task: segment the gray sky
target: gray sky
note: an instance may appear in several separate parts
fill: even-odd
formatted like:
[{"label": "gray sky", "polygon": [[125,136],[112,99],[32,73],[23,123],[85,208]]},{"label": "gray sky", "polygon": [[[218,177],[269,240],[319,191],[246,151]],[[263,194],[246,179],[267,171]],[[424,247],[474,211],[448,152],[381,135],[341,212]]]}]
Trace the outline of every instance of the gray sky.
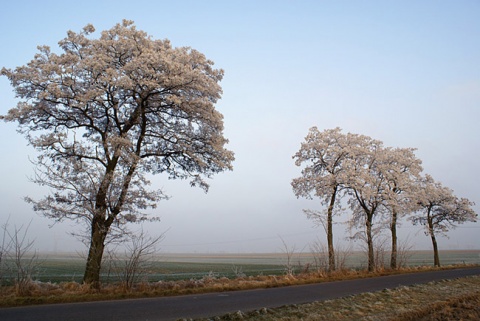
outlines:
[{"label": "gray sky", "polygon": [[[203,53],[226,73],[222,84],[224,95],[216,107],[225,117],[225,136],[231,140],[228,148],[236,153],[234,171],[217,175],[212,181],[209,193],[190,187],[187,181],[169,181],[163,176],[152,177],[153,185],[164,189],[172,198],[160,203],[156,212],[163,221],[144,227],[153,234],[168,230],[161,246],[164,252],[272,252],[282,251],[282,240],[300,251],[317,239],[325,240],[324,232],[305,217],[301,208],[320,209],[319,201],[296,200],[290,186],[291,180],[301,174],[292,159],[310,127],[316,126],[321,130],[340,126],[344,131],[367,135],[383,141],[387,147],[418,147],[417,156],[423,161],[424,171],[454,190],[457,195],[479,203],[480,107],[480,2],[472,0],[445,1],[165,1],[23,1],[4,2],[0,14],[1,42],[0,67],[12,68],[25,64],[33,58],[37,45],[48,45],[58,52],[57,42],[65,37],[67,30],[79,31],[90,22],[100,31],[108,29],[125,18],[135,21],[136,26],[156,38],[169,38],[174,46],[190,46]],[[32,221],[30,232],[40,250],[67,251],[83,247],[65,232],[78,229],[72,221],[49,227],[52,222],[36,214],[22,199],[26,195],[39,198],[48,191],[29,182],[33,169],[29,161],[35,154],[11,122],[0,125],[0,142],[2,147],[0,173],[0,221],[19,225]],[[439,240],[440,249],[479,249],[479,224],[466,224]],[[404,222],[400,230],[401,238],[421,249],[431,249],[430,241],[419,228]],[[0,80],[0,114],[4,114],[16,104],[10,83],[3,76]],[[335,238],[340,242],[348,235],[342,225],[337,225]]]}]

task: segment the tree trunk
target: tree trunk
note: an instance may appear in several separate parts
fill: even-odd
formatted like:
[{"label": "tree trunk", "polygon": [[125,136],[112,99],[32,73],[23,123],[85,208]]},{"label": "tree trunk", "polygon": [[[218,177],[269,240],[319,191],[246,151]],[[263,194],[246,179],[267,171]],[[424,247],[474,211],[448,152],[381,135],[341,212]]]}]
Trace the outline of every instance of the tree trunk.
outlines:
[{"label": "tree trunk", "polygon": [[335,252],[333,242],[333,223],[332,214],[329,213],[328,216],[327,220],[328,230],[327,234],[328,250],[329,267],[329,271],[333,271],[336,269],[335,264]]},{"label": "tree trunk", "polygon": [[105,240],[108,233],[109,227],[105,221],[101,218],[95,217],[92,222],[92,228],[90,245],[83,282],[83,283],[88,284],[93,288],[100,289],[100,276],[101,264],[104,251],[105,244]]},{"label": "tree trunk", "polygon": [[431,237],[433,247],[434,255],[434,266],[439,267],[440,267],[440,262],[439,258],[438,247],[436,239],[434,232],[433,223],[430,217],[428,217],[428,221],[429,233]]},{"label": "tree trunk", "polygon": [[93,288],[100,288],[100,274],[101,266],[105,245],[105,240],[108,234],[109,228],[113,221],[113,216],[107,217],[107,193],[119,158],[118,154],[121,153],[116,149],[114,156],[107,166],[105,174],[98,189],[95,199],[95,211],[91,223],[91,229],[90,244],[83,281],[83,283],[88,284]]},{"label": "tree trunk", "polygon": [[372,226],[373,215],[369,214],[367,215],[366,224],[367,243],[368,249],[368,272],[373,272],[375,269],[374,246],[373,248]]},{"label": "tree trunk", "polygon": [[[115,156],[108,168],[96,196],[96,213],[92,220],[90,245],[83,282],[90,285],[93,288],[100,288],[100,274],[101,266],[105,245],[105,240],[108,234],[111,225],[115,217],[119,214],[124,203],[127,192],[133,175],[136,169],[137,162],[133,162],[126,176],[121,190],[118,197],[118,202],[111,212],[107,217],[107,192],[111,183],[112,175],[115,169],[116,164],[119,156]],[[114,153],[118,154],[119,152]]]},{"label": "tree trunk", "polygon": [[335,253],[333,241],[333,212],[335,201],[337,189],[337,187],[335,187],[333,191],[328,209],[327,218],[327,235],[328,251],[329,267],[329,271],[333,271],[336,269],[335,258]]},{"label": "tree trunk", "polygon": [[397,267],[397,251],[398,253],[397,246],[397,232],[396,228],[397,224],[397,214],[396,210],[392,210],[392,219],[390,227],[392,236],[391,257],[390,264],[390,268],[392,269],[396,269]]}]

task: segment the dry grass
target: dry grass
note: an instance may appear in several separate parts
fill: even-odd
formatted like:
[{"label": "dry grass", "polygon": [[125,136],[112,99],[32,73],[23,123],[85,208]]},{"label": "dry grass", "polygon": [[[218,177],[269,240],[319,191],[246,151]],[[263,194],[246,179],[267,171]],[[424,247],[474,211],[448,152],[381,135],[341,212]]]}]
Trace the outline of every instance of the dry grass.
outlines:
[{"label": "dry grass", "polygon": [[404,313],[391,321],[438,321],[461,320],[480,320],[480,289],[478,291],[456,297],[449,298],[448,300],[438,302]]},{"label": "dry grass", "polygon": [[339,299],[300,305],[294,305],[271,309],[263,309],[247,313],[238,312],[214,318],[198,320],[249,320],[264,321],[271,320],[286,321],[341,320],[360,320],[371,321],[378,320],[403,321],[464,320],[480,320],[480,276],[471,277],[435,282],[407,287],[401,287],[394,289],[389,289],[377,292],[360,294]]},{"label": "dry grass", "polygon": [[219,277],[215,274],[211,273],[199,279],[194,279],[178,281],[171,281],[147,282],[135,284],[131,289],[121,284],[106,284],[99,290],[92,289],[87,286],[74,282],[51,283],[31,282],[23,295],[19,295],[14,287],[0,287],[0,307],[6,307],[37,304],[92,301],[130,298],[153,297],[228,291],[285,286],[361,278],[395,274],[435,270],[431,267],[416,267],[399,270],[384,270],[373,273],[367,273],[366,271],[346,270],[329,273],[317,271],[295,275],[265,275],[242,277],[231,279],[224,277]]}]

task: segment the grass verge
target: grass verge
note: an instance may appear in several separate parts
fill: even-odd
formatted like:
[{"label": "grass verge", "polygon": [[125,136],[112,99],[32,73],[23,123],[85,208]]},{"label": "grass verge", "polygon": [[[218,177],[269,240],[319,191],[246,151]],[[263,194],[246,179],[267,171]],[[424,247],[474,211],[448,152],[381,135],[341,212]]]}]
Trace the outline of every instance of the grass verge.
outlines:
[{"label": "grass verge", "polygon": [[299,305],[292,305],[271,309],[263,309],[246,313],[239,311],[235,313],[204,319],[195,319],[199,321],[213,320],[220,321],[232,320],[279,321],[308,321],[335,320],[339,321],[356,320],[422,321],[445,320],[480,320],[480,276],[470,277],[432,282],[426,284],[395,288],[376,292],[359,294],[338,299]]}]

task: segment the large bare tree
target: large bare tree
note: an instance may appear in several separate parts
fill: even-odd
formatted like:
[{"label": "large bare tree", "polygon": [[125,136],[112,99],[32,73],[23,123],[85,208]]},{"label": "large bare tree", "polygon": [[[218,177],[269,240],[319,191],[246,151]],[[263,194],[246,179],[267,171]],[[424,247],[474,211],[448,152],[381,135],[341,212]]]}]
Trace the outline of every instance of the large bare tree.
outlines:
[{"label": "large bare tree", "polygon": [[100,267],[106,239],[113,226],[149,219],[144,210],[151,208],[165,195],[160,191],[148,189],[149,183],[145,174],[165,173],[169,178],[191,179],[191,184],[208,189],[205,179],[216,173],[232,169],[233,153],[225,148],[227,141],[223,135],[223,116],[214,107],[222,92],[219,82],[223,76],[223,70],[213,68],[213,62],[196,50],[186,47],[173,48],[168,40],[154,40],[144,32],[136,29],[132,21],[125,20],[109,30],[103,31],[98,38],[89,37],[96,30],[89,24],[79,33],[69,31],[66,38],[58,42],[63,53],[57,55],[47,46],[38,47],[39,51],[29,63],[13,70],[2,68],[1,74],[8,77],[20,101],[3,119],[19,122],[19,129],[39,152],[34,182],[51,188],[52,194],[40,200],[28,199],[36,210],[55,220],[71,219],[87,221],[90,227],[90,243],[84,278],[84,282],[97,287],[100,283]]}]

